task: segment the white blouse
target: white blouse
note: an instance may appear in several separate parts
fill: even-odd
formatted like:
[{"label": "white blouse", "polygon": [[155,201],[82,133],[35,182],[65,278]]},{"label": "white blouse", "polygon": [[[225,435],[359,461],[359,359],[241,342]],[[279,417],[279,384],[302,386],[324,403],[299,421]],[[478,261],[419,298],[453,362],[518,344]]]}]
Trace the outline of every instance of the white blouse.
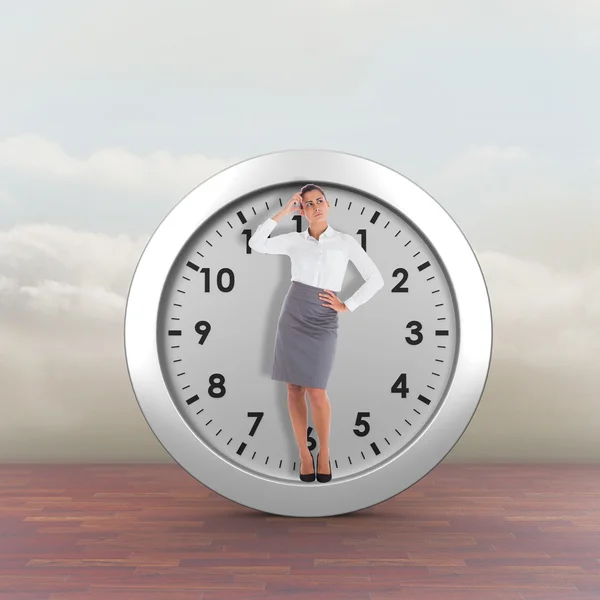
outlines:
[{"label": "white blouse", "polygon": [[270,254],[285,254],[291,258],[291,280],[336,292],[340,291],[347,267],[348,259],[352,261],[365,281],[361,287],[349,298],[344,303],[351,312],[372,297],[385,284],[382,275],[372,260],[352,235],[338,232],[329,225],[318,240],[308,233],[308,228],[301,232],[291,232],[267,238],[279,222],[269,218],[258,226],[255,232],[248,242],[249,247],[258,252]]}]

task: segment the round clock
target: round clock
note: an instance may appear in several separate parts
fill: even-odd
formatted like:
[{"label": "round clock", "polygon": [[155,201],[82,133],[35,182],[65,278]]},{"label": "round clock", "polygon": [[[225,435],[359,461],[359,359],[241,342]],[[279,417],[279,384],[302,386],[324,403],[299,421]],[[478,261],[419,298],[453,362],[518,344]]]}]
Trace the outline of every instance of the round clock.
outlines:
[{"label": "round clock", "polygon": [[[492,317],[486,283],[473,251],[455,222],[433,198],[406,177],[376,162],[338,151],[296,150],[261,155],[226,169],[203,182],[175,206],[152,235],[136,267],[128,295],[125,320],[125,351],[130,380],[144,417],[163,447],[189,474],[220,495],[253,509],[286,516],[329,516],[363,509],[391,498],[420,480],[450,452],[468,426],[482,395],[488,375],[492,346]],[[307,407],[306,444],[317,466],[321,432],[328,426],[329,477],[308,482],[300,477],[301,459],[288,395],[292,383]],[[312,400],[326,391],[330,416]],[[297,196],[307,183],[318,193]],[[301,206],[286,213],[293,199]]]}]

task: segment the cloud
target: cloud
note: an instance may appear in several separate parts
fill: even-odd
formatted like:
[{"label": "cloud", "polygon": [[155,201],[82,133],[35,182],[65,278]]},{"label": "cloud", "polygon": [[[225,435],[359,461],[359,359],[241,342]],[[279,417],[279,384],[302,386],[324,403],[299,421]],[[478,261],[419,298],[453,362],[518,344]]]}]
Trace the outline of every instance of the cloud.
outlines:
[{"label": "cloud", "polygon": [[[436,169],[431,168],[413,179],[442,204],[463,230],[472,244],[483,250],[497,251],[561,269],[590,268],[599,263],[600,243],[596,225],[600,219],[600,205],[596,200],[600,186],[600,172],[592,161],[584,176],[575,179],[559,159],[537,153],[521,145],[487,143],[467,146]],[[0,176],[4,177],[3,197],[9,199],[0,215],[0,229],[33,222],[66,226],[76,231],[103,232],[110,235],[122,233],[148,237],[173,207],[205,179],[243,159],[239,157],[215,159],[199,154],[175,154],[164,150],[142,155],[120,148],[103,148],[84,157],[69,153],[59,144],[42,136],[28,134],[0,140]]]},{"label": "cloud", "polygon": [[55,182],[76,183],[92,186],[117,187],[127,191],[132,189],[138,192],[146,192],[158,189],[164,192],[195,186],[201,181],[232,164],[232,162],[218,159],[211,159],[199,154],[182,155],[176,157],[166,151],[156,151],[140,157],[122,148],[104,148],[85,157],[70,155],[56,142],[39,135],[28,133],[9,137],[0,142],[0,169],[5,169],[15,175],[30,176]]},{"label": "cloud", "polygon": [[[461,227],[471,242],[483,250],[497,251],[561,268],[592,267],[598,263],[600,244],[596,224],[600,218],[600,204],[596,201],[600,186],[600,172],[593,161],[580,167],[585,176],[574,178],[558,158],[540,154],[520,145],[487,143],[467,146],[436,169],[424,170],[419,177],[406,173],[441,203]],[[103,148],[84,157],[69,153],[59,144],[40,135],[26,134],[0,140],[0,175],[4,178],[3,198],[8,199],[0,216],[0,229],[33,222],[67,226],[74,230],[148,236],[179,201],[204,180],[243,159],[239,157],[214,159],[200,154],[175,154],[164,150],[142,155],[120,148]]]},{"label": "cloud", "polygon": [[600,263],[591,268],[574,271],[561,271],[546,265],[495,252],[483,252],[479,258],[488,286],[493,311],[495,335],[494,354],[500,360],[518,362],[522,365],[550,368],[566,371],[573,366],[590,368],[590,376],[600,361]]},{"label": "cloud", "polygon": [[[170,460],[143,420],[128,380],[123,349],[123,324],[126,296],[134,269],[150,234],[170,207],[165,198],[149,207],[149,187],[161,188],[174,205],[171,186],[188,191],[213,169],[219,170],[219,163],[199,156],[166,155],[166,160],[106,149],[93,155],[110,158],[103,160],[75,156],[39,136],[25,136],[0,142],[0,168],[11,174],[10,183],[33,181],[46,193],[26,201],[32,214],[40,215],[48,202],[54,208],[54,222],[19,224],[0,230],[0,392],[4,417],[0,421],[0,455],[6,460],[87,460]],[[574,205],[572,184],[552,162],[519,145],[487,145],[467,147],[421,183],[459,222],[476,252],[488,284],[494,319],[494,361],[481,412],[453,456],[485,456],[479,449],[483,443],[491,456],[555,458],[590,456],[600,418],[595,400],[600,359],[600,241],[597,234],[597,205],[586,200],[594,187],[577,187],[582,199]],[[107,213],[129,210],[130,220],[101,231],[90,194],[102,185]],[[520,414],[520,439],[511,439],[509,451],[497,423],[506,408]],[[73,226],[62,225],[61,197],[76,187],[79,201],[71,213]],[[573,408],[565,399],[576,388],[579,413],[587,415],[585,433],[569,417]],[[556,435],[565,439],[565,428],[579,445],[567,448],[555,445]],[[24,187],[7,190],[22,205]],[[543,424],[544,434],[535,434],[535,448],[527,441]],[[588,262],[574,260],[585,250]],[[137,165],[137,174],[132,175],[127,165]],[[537,378],[554,384],[538,385]],[[519,387],[511,378],[518,372]]]},{"label": "cloud", "polygon": [[116,310],[109,307],[105,315],[99,314],[98,305],[79,305],[75,311],[59,304],[57,294],[51,303],[53,310],[47,313],[33,307],[25,293],[14,297],[15,302],[19,296],[26,301],[27,311],[16,307],[9,314],[4,304],[0,321],[0,407],[3,415],[0,421],[0,457],[2,461],[67,462],[136,460],[163,461],[170,462],[170,458],[155,438],[141,414],[129,382],[124,355],[122,326]]},{"label": "cloud", "polygon": [[[74,230],[63,226],[33,224],[13,228],[0,234],[0,301],[4,316],[37,314],[51,319],[60,315],[99,324],[106,322],[120,323],[124,315],[125,299],[135,267],[149,236],[111,235]],[[536,261],[499,252],[478,249],[477,254],[487,279],[499,334],[497,350],[512,360],[517,357],[540,364],[563,364],[567,361],[583,363],[589,360],[600,365],[600,263],[592,268],[564,271]]]},{"label": "cloud", "polygon": [[123,313],[126,295],[133,272],[147,238],[131,238],[125,235],[111,236],[104,234],[73,230],[67,227],[42,224],[33,224],[13,228],[6,232],[0,232],[0,301],[5,319],[17,314],[23,315],[44,314],[50,319],[61,315],[78,320],[119,321]]},{"label": "cloud", "polygon": [[119,460],[126,456],[135,460],[169,460],[140,415],[127,375],[123,344],[123,323],[127,290],[137,262],[147,239],[72,230],[64,226],[42,225],[26,225],[0,233],[0,403],[2,411],[0,422],[0,455],[3,460],[96,460],[100,458]]},{"label": "cloud", "polygon": [[68,226],[76,230],[103,231],[109,233],[129,232],[140,235],[150,233],[176,203],[207,178],[239,161],[236,157],[227,160],[209,158],[200,154],[175,155],[166,151],[156,151],[142,157],[122,148],[104,148],[84,157],[70,154],[58,143],[36,134],[25,134],[0,140],[0,176],[4,176],[5,186],[4,197],[10,201],[0,215],[0,226],[5,228],[24,223],[37,222]]},{"label": "cloud", "polygon": [[[32,225],[13,228],[0,234],[0,379],[3,414],[0,424],[0,455],[5,460],[171,460],[150,431],[140,413],[128,379],[123,348],[123,324],[126,295],[131,277],[147,238],[76,231],[63,226]],[[490,290],[494,320],[494,365],[479,418],[482,424],[472,426],[464,440],[451,455],[464,459],[476,455],[497,459],[508,454],[517,461],[519,448],[541,459],[589,456],[592,432],[594,442],[600,418],[595,400],[597,366],[600,362],[600,268],[565,272],[541,263],[493,251],[477,251]],[[508,407],[520,412],[522,439],[512,440],[508,451],[496,417]],[[585,411],[587,427],[584,434],[575,421],[570,426],[561,411],[572,410],[565,399],[575,383],[578,390],[578,412]],[[546,415],[543,437],[538,435],[534,449],[528,441],[527,422],[531,428],[541,414]],[[562,449],[555,444],[555,435],[565,435],[564,426],[579,440],[577,448]],[[525,376],[527,372],[557,384],[541,386]],[[487,431],[484,454],[477,451],[482,430]],[[522,387],[515,391],[511,376],[518,371]],[[507,404],[502,400],[509,391],[514,395]]]},{"label": "cloud", "polygon": [[597,201],[597,191],[600,187],[600,171],[582,166],[583,176],[573,179],[568,168],[557,158],[533,152],[525,147],[514,145],[485,144],[469,146],[457,154],[435,171],[424,174],[419,182],[450,214],[459,225],[471,243],[481,250],[494,251],[523,260],[548,266],[559,271],[592,269],[600,264],[600,237],[597,232],[597,224],[600,219],[600,205]]}]

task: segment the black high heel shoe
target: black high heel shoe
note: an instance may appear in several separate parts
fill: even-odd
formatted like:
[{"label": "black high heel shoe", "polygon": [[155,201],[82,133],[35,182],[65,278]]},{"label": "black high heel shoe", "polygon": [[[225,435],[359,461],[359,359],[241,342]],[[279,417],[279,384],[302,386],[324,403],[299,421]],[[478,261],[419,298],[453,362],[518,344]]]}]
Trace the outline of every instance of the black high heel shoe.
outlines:
[{"label": "black high heel shoe", "polygon": [[[317,481],[323,483],[329,482],[332,479],[331,464],[329,460],[329,471],[331,471],[327,474],[317,472],[316,477]],[[319,464],[318,463],[319,453],[317,457],[317,465]]]},{"label": "black high heel shoe", "polygon": [[[299,476],[301,481],[306,482],[311,482],[315,481],[315,477],[316,469],[315,464],[314,457],[311,453],[311,457],[313,464],[313,472],[308,474],[302,474],[301,472]],[[300,467],[300,472],[301,470],[301,465]]]}]

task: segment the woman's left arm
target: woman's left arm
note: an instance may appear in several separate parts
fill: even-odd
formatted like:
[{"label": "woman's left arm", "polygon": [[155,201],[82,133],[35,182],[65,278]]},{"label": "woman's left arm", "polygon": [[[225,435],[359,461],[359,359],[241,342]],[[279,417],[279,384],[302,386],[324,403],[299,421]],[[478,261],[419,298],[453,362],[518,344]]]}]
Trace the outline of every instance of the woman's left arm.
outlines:
[{"label": "woman's left arm", "polygon": [[352,236],[348,234],[348,241],[349,257],[365,281],[361,287],[349,298],[344,303],[349,311],[353,311],[359,306],[371,298],[384,284],[383,278],[378,268],[356,239]]}]

